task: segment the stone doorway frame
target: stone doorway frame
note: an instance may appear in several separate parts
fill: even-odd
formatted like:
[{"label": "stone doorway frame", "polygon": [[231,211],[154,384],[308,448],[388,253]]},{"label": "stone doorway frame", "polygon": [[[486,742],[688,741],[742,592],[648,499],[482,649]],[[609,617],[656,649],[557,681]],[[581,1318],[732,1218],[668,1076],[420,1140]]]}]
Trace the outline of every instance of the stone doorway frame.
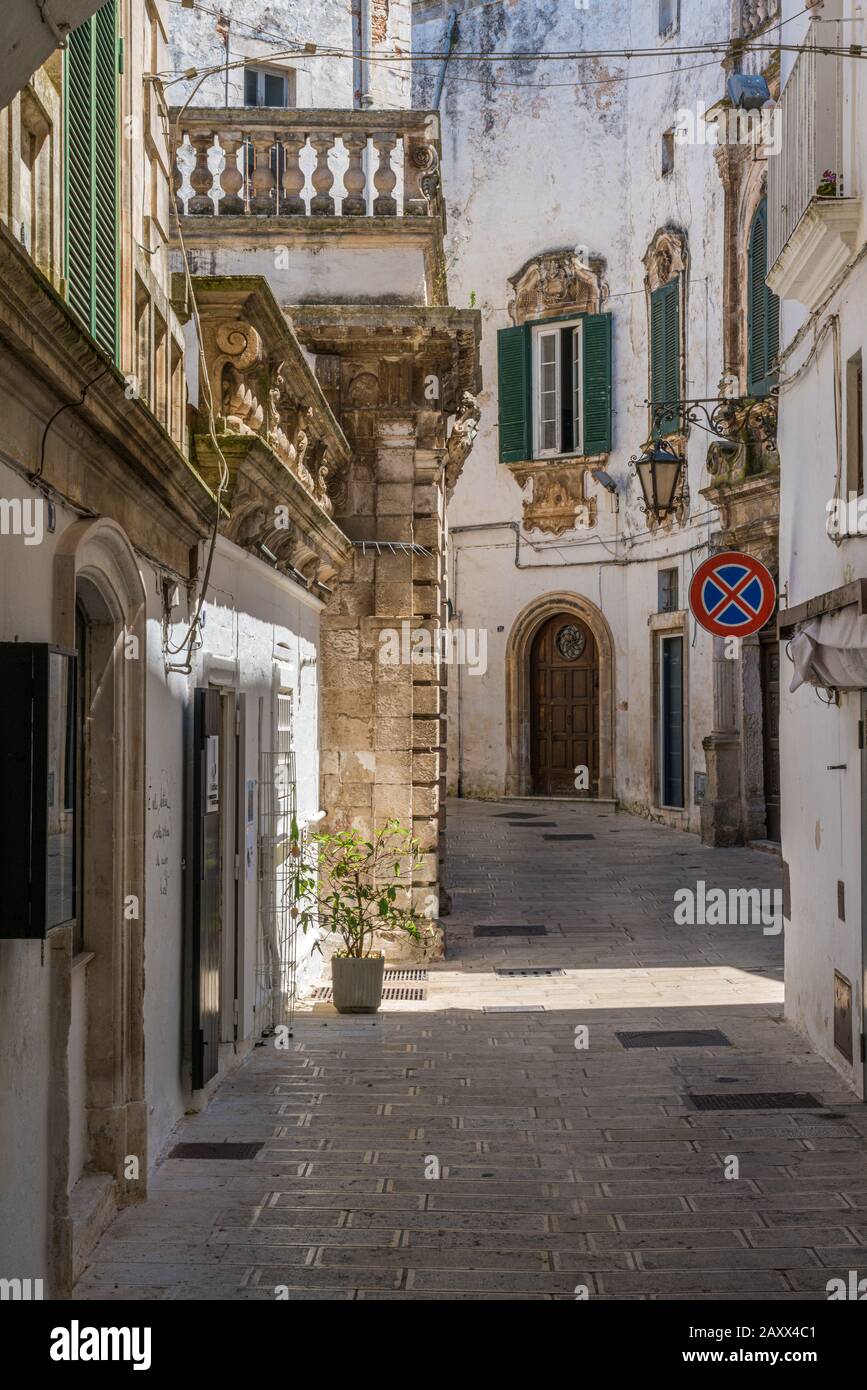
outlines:
[{"label": "stone doorway frame", "polygon": [[599,665],[599,800],[614,800],[615,732],[614,685],[614,645],[611,631],[601,610],[583,596],[569,591],[556,591],[533,600],[520,611],[511,628],[506,648],[506,718],[507,756],[505,796],[526,796],[532,794],[531,725],[531,682],[530,663],[533,642],[542,625],[550,618],[559,614],[580,619],[590,630],[596,640]]},{"label": "stone doorway frame", "polygon": [[[90,642],[105,685],[106,726],[99,732],[98,753],[112,765],[105,768],[106,805],[96,792],[99,842],[95,859],[84,866],[85,892],[89,887],[92,910],[85,950],[95,952],[87,968],[86,1104],[90,1182],[83,1201],[70,1202],[70,1079],[66,1053],[71,1017],[72,927],[56,932],[52,940],[52,1049],[57,1063],[51,1071],[49,1152],[53,1222],[49,1263],[53,1298],[68,1295],[85,1255],[118,1206],[145,1195],[147,1183],[147,1116],[144,1089],[144,931],[145,909],[144,844],[145,776],[146,595],[136,555],[124,531],[110,519],[76,521],[61,535],[54,561],[54,642],[71,650],[76,647],[76,603],[82,600],[91,628]],[[139,1178],[125,1177],[125,1159],[132,1154],[139,1159]],[[131,896],[138,898],[138,917],[126,917],[123,901]],[[136,638],[138,655],[127,658],[126,638]]]}]

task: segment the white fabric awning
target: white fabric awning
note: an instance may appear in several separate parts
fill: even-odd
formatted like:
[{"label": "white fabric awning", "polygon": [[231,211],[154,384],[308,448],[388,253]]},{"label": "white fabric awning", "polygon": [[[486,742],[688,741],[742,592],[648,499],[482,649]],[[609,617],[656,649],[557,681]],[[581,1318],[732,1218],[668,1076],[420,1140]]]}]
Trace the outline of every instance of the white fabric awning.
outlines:
[{"label": "white fabric awning", "polygon": [[791,693],[806,683],[819,687],[837,689],[867,689],[867,616],[860,616],[855,606],[849,606],[809,622],[791,640],[789,648],[795,671],[790,688]]}]

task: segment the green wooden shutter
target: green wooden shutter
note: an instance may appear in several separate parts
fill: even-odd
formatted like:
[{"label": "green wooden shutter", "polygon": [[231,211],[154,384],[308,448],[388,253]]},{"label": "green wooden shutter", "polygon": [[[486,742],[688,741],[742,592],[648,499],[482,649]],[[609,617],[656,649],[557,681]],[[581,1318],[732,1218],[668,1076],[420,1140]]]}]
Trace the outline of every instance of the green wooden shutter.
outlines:
[{"label": "green wooden shutter", "polygon": [[748,350],[747,390],[750,395],[765,396],[771,388],[776,378],[775,364],[779,348],[779,300],[766,284],[767,264],[767,205],[764,199],[756,212],[751,229],[748,250],[748,305],[747,326]]},{"label": "green wooden shutter", "polygon": [[118,251],[118,141],[116,0],[109,0],[94,16],[70,34],[66,53],[65,72],[66,139],[65,144],[65,269],[68,301],[98,343],[116,362],[118,353],[119,256]]},{"label": "green wooden shutter", "polygon": [[529,325],[518,326],[498,331],[499,458],[502,463],[521,462],[532,457],[532,349]]},{"label": "green wooden shutter", "polygon": [[612,323],[610,313],[583,316],[583,455],[610,452],[612,445]]},{"label": "green wooden shutter", "polygon": [[[680,397],[680,278],[651,292],[651,399],[654,406],[678,401]],[[675,409],[664,414],[653,430],[654,437],[661,437],[676,431],[681,413]]]}]

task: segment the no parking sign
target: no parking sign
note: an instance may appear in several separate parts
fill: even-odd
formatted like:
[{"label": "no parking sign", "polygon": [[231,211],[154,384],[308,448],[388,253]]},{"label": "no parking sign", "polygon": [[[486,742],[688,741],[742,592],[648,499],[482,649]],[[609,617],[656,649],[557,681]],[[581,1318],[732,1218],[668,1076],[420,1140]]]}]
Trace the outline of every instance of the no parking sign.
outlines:
[{"label": "no parking sign", "polygon": [[708,558],[697,569],[690,584],[689,603],[692,614],[704,629],[718,636],[743,638],[754,634],[764,627],[774,610],[776,602],[776,586],[772,576],[766,567],[752,556],[737,551],[726,551]]}]

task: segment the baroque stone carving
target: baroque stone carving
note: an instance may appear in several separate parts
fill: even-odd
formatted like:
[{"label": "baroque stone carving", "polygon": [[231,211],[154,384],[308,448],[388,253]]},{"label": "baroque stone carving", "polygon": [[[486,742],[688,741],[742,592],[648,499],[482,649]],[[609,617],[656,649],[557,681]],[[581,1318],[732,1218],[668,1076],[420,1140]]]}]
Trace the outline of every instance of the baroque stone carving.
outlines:
[{"label": "baroque stone carving", "polygon": [[732,484],[763,473],[778,471],[780,463],[776,442],[778,397],[770,395],[759,400],[752,398],[740,398],[724,402],[715,413],[715,422],[726,438],[712,442],[708,449],[707,468],[709,473],[717,482]]},{"label": "baroque stone carving", "polygon": [[460,406],[446,444],[446,455],[445,478],[447,500],[451,497],[466,460],[472,449],[476,436],[481,416],[481,411],[477,398],[468,391],[464,391],[461,398]]},{"label": "baroque stone carving", "polygon": [[525,530],[535,529],[550,534],[559,535],[576,528],[590,528],[596,525],[597,503],[595,498],[587,499],[584,495],[584,478],[586,464],[564,464],[512,469],[517,481],[523,488],[530,486],[530,495],[524,500],[523,517]]},{"label": "baroque stone carving", "polygon": [[646,283],[651,292],[669,283],[685,271],[687,263],[687,250],[686,239],[682,233],[666,227],[657,231],[643,259],[646,271]]},{"label": "baroque stone carving", "polygon": [[542,254],[531,259],[509,281],[514,293],[509,309],[513,322],[519,324],[555,311],[582,313],[597,312],[606,292],[600,280],[603,264],[600,258],[591,258],[585,248],[567,248]]}]

